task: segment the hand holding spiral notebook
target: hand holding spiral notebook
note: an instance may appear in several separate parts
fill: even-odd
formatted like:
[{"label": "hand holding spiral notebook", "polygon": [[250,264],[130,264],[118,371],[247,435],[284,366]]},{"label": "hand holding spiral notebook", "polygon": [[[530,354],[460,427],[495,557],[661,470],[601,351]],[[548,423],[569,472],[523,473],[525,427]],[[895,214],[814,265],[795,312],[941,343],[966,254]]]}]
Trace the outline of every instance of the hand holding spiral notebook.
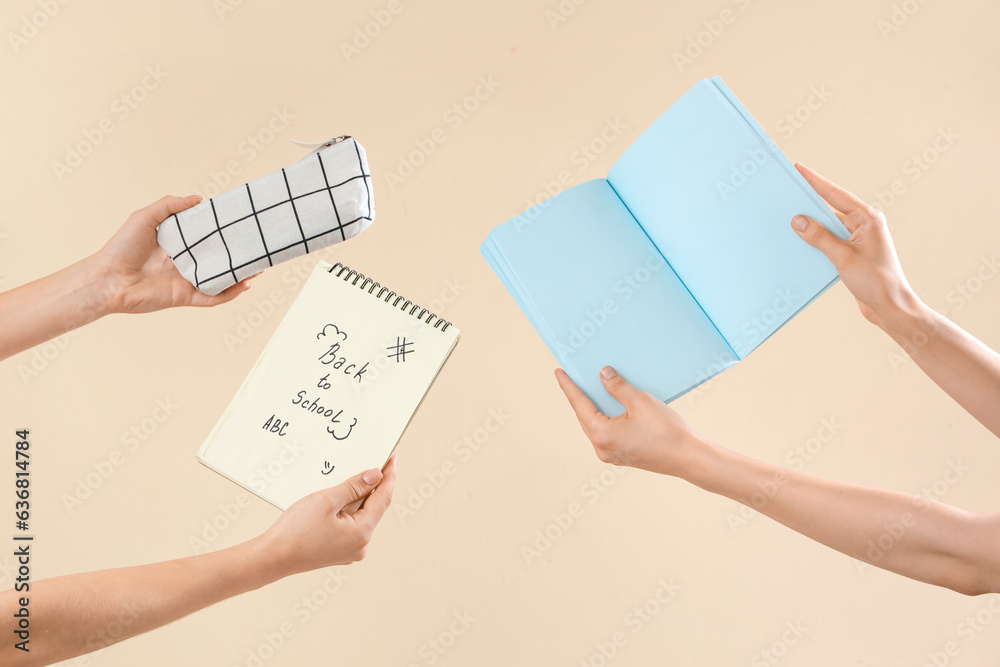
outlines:
[{"label": "hand holding spiral notebook", "polygon": [[199,461],[283,510],[311,492],[335,485],[363,470],[383,467],[419,405],[461,336],[456,327],[362,274],[338,264],[319,263],[237,393],[199,451]]}]

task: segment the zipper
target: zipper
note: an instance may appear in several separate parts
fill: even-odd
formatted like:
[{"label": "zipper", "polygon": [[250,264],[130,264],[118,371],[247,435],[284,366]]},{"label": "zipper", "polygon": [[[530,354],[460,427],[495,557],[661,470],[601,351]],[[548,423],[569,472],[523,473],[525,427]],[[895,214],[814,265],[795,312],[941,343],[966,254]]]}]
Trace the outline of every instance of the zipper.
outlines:
[{"label": "zipper", "polygon": [[321,143],[307,143],[294,140],[289,140],[293,143],[303,147],[312,149],[308,155],[315,153],[344,141],[353,138],[349,135],[342,135]]}]

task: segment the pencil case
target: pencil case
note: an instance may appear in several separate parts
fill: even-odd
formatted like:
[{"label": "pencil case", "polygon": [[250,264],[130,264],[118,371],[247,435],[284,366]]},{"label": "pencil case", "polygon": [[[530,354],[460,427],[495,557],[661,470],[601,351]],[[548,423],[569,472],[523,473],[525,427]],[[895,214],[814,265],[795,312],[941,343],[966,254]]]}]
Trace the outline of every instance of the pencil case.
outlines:
[{"label": "pencil case", "polygon": [[240,281],[269,267],[352,238],[367,229],[374,220],[373,184],[364,148],[351,136],[341,136],[324,143],[294,164],[216,196],[169,217],[158,226],[157,239],[184,278],[205,294],[215,295]]}]

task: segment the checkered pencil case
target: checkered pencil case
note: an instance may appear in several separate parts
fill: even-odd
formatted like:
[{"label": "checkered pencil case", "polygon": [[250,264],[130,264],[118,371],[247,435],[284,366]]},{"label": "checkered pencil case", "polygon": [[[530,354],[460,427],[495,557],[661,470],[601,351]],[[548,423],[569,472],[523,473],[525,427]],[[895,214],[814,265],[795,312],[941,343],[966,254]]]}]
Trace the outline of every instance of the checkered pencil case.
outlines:
[{"label": "checkered pencil case", "polygon": [[159,225],[157,239],[184,277],[199,290],[209,295],[215,295],[243,279],[269,267],[357,236],[371,225],[375,217],[372,182],[364,148],[353,137],[343,136],[328,141],[294,164],[216,196],[166,219]]}]

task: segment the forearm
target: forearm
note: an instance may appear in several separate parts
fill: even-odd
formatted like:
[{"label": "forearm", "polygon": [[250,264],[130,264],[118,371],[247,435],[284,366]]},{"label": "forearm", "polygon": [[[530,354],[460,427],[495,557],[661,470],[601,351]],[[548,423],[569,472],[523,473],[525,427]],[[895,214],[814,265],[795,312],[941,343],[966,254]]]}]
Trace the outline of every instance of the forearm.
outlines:
[{"label": "forearm", "polygon": [[87,258],[54,274],[0,294],[0,360],[6,358],[98,319],[108,313],[115,289],[111,279],[92,258]]},{"label": "forearm", "polygon": [[260,538],[225,550],[156,564],[65,576],[33,583],[30,592],[30,652],[14,649],[12,613],[18,598],[27,594],[8,591],[0,595],[0,636],[6,637],[0,649],[0,665],[44,665],[101,649],[130,637],[150,631],[224,599],[261,587],[281,577],[265,541]]},{"label": "forearm", "polygon": [[880,313],[880,327],[897,342],[925,373],[968,412],[1000,438],[1000,355],[946,318],[913,297],[886,313]]},{"label": "forearm", "polygon": [[706,445],[703,461],[686,478],[708,491],[728,497],[756,510],[808,537],[850,556],[908,577],[969,594],[1000,590],[1000,560],[997,556],[995,532],[983,528],[991,520],[924,498],[823,479],[789,470],[750,458],[714,445]]}]

